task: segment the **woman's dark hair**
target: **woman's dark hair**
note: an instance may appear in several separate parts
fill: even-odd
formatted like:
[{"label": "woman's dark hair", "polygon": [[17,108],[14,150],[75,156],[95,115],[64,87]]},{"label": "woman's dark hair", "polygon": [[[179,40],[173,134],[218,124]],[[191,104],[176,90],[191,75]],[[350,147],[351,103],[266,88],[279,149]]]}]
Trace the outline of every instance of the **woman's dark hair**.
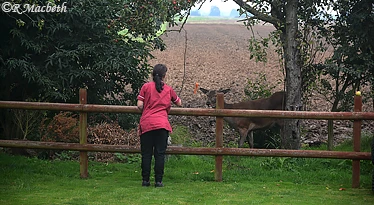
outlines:
[{"label": "woman's dark hair", "polygon": [[160,94],[163,89],[164,82],[163,84],[162,79],[164,77],[165,77],[167,71],[167,67],[165,65],[161,64],[158,64],[154,66],[152,75],[153,77],[153,81],[154,81],[156,85],[156,89]]}]

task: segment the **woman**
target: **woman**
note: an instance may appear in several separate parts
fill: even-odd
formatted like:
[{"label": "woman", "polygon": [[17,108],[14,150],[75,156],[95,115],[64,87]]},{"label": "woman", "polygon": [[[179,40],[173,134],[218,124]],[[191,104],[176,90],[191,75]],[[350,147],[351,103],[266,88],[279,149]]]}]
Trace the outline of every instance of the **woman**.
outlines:
[{"label": "woman", "polygon": [[148,82],[143,85],[137,98],[137,107],[142,111],[142,115],[140,119],[139,128],[141,147],[142,163],[141,161],[142,175],[142,186],[150,186],[150,178],[152,155],[153,153],[155,160],[154,170],[155,178],[155,187],[163,187],[162,178],[163,180],[164,171],[165,153],[167,146],[167,141],[169,134],[172,130],[171,126],[168,119],[168,114],[170,110],[172,102],[178,106],[182,106],[181,100],[173,89],[164,83],[167,70],[166,66],[162,64],[158,64],[154,66],[152,74],[153,78],[153,82]]},{"label": "woman", "polygon": [[[373,136],[371,147],[371,155],[372,163],[374,166],[374,138]],[[372,174],[372,191],[374,194],[374,169],[373,167]]]}]

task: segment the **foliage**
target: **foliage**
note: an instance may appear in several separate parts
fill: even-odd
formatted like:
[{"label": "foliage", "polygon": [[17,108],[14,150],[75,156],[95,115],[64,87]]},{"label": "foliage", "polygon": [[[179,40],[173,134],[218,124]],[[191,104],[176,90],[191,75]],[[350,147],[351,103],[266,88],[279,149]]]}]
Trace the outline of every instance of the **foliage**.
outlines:
[{"label": "foliage", "polygon": [[[320,17],[319,21],[324,23],[315,25],[315,30],[319,31],[319,37],[333,47],[333,55],[327,59],[324,63],[316,63],[311,70],[312,76],[307,80],[318,82],[314,85],[320,86],[320,89],[314,89],[324,96],[326,101],[331,103],[331,111],[348,111],[352,110],[353,100],[354,93],[370,83],[373,88],[374,64],[374,42],[373,33],[374,17],[373,12],[374,6],[370,0],[358,0],[356,1],[332,1],[327,4],[335,12],[331,14],[326,13]],[[332,150],[333,132],[333,120],[328,121],[328,149]],[[371,97],[372,93],[367,93],[366,97]],[[364,97],[364,102],[368,99]]]},{"label": "foliage", "polygon": [[[249,40],[250,59],[255,59],[256,62],[267,62],[267,53],[269,48],[275,49],[275,51],[278,55],[280,59],[279,63],[283,65],[283,59],[282,57],[284,52],[282,46],[280,39],[280,31],[276,30],[269,33],[270,34],[266,37],[260,36],[259,38],[255,38],[254,32],[252,26],[247,26],[248,29],[252,31],[252,36]],[[250,24],[246,23],[244,24],[248,25]]]},{"label": "foliage", "polygon": [[173,127],[173,131],[170,135],[171,139],[171,143],[174,145],[179,145],[186,146],[192,143],[190,132],[189,134],[188,129],[188,127],[182,125],[178,125]]},{"label": "foliage", "polygon": [[[135,103],[137,93],[142,85],[148,78],[150,66],[147,61],[152,58],[151,51],[158,48],[165,49],[162,40],[157,32],[166,21],[171,26],[176,25],[174,18],[187,16],[190,8],[197,0],[177,1],[141,0],[118,0],[96,1],[77,0],[65,2],[66,12],[33,12],[20,14],[13,12],[0,12],[0,25],[2,29],[0,36],[0,100],[64,102],[77,103],[79,88],[88,88],[88,103],[130,105]],[[14,125],[11,120],[6,120],[12,118],[8,111],[0,110],[0,132],[2,137],[24,137],[11,132]],[[28,3],[42,5],[51,4],[61,5],[62,1],[21,0],[15,2],[22,5]],[[130,35],[142,38],[146,41],[140,41],[129,38]],[[129,35],[120,35],[118,33],[126,29]]]},{"label": "foliage", "polygon": [[326,27],[326,20],[330,17],[328,9],[330,1],[318,0],[316,1],[302,1],[300,4],[299,16],[301,21],[299,33],[300,39],[300,50],[302,65],[301,69],[302,73],[302,86],[301,84],[304,106],[306,107],[310,98],[316,89],[318,89],[318,82],[321,80],[320,75],[322,74],[320,63],[324,61],[324,58],[329,57],[328,49],[330,48],[330,44],[326,41],[326,37],[329,33]]},{"label": "foliage", "polygon": [[[51,158],[54,160],[59,160],[63,161],[74,160],[74,161],[79,160],[79,152],[77,151],[68,151],[64,150],[62,151],[53,153],[56,155]],[[45,153],[45,152],[43,153],[43,151],[40,153],[46,154]],[[40,157],[42,155],[40,154],[39,154]],[[44,159],[48,159],[46,158],[41,158]]]},{"label": "foliage", "polygon": [[118,123],[118,124],[122,129],[126,130],[136,128],[139,122],[140,116],[139,114],[123,113],[91,113],[89,116],[88,123],[93,125],[98,123],[105,122],[111,123],[112,122]]},{"label": "foliage", "polygon": [[114,153],[115,159],[115,161],[131,164],[135,164],[136,162],[136,164],[141,163],[141,156],[140,154],[136,155],[132,154]]},{"label": "foliage", "polygon": [[[301,51],[301,45],[299,37],[299,26],[302,22],[299,16],[301,11],[300,3],[298,0],[280,1],[266,1],[254,0],[249,2],[241,0],[234,0],[240,7],[240,14],[245,14],[244,24],[250,29],[252,29],[253,25],[261,23],[274,25],[276,32],[271,33],[271,37],[262,39],[260,42],[255,38],[253,30],[250,42],[251,57],[256,59],[256,61],[266,61],[266,49],[271,45],[270,42],[274,41],[273,45],[277,46],[277,51],[283,54],[280,56],[283,63],[285,74],[285,89],[287,98],[285,105],[286,110],[294,110],[302,107],[302,92],[301,88],[302,80],[301,70],[302,66]],[[297,119],[290,119],[283,122],[288,129],[283,129],[282,140],[282,147],[293,149],[300,149],[300,124]]]},{"label": "foliage", "polygon": [[[118,121],[112,121],[109,119],[103,119],[100,123],[90,124],[88,127],[88,133],[87,140],[89,144],[95,144],[118,145],[135,146],[140,147],[140,139],[137,133],[137,129],[135,128],[125,130],[120,126]],[[90,153],[89,158],[96,161],[105,162],[109,161],[130,162],[136,162],[139,160],[139,156],[133,156],[128,154],[116,153],[96,152],[98,153]]]},{"label": "foliage", "polygon": [[38,130],[41,122],[45,116],[46,112],[45,111],[35,110],[30,110],[14,109],[10,111],[15,115],[11,118],[14,120],[14,123],[22,133],[23,138],[21,139],[24,140],[39,140]]},{"label": "foliage", "polygon": [[88,142],[92,144],[103,144],[116,145],[139,146],[140,144],[140,140],[137,134],[137,129],[124,130],[119,126],[118,122],[110,122],[110,123],[103,121],[105,122],[95,124],[88,127]]},{"label": "foliage", "polygon": [[[287,83],[294,82],[294,79],[290,78],[290,66],[287,67],[287,57],[300,53],[300,59],[295,58],[294,61],[300,61],[302,82],[300,86],[303,92],[303,100],[306,105],[308,99],[320,84],[323,86],[323,91],[328,93],[325,99],[332,99],[332,106],[331,111],[348,110],[351,106],[351,101],[352,93],[370,82],[373,87],[374,66],[373,37],[373,5],[371,0],[340,1],[319,0],[307,1],[267,1],[253,0],[250,4],[245,1],[239,0],[234,0],[237,4],[241,6],[241,13],[250,12],[254,16],[247,16],[244,23],[251,29],[256,23],[263,22],[272,24],[276,29],[279,35],[273,35],[276,43],[273,43],[281,57],[285,61],[286,75],[286,91],[298,89],[296,84],[292,89]],[[297,36],[290,37],[295,39],[297,44],[291,45],[295,50],[291,49],[290,52],[297,51],[293,54],[287,53],[288,43],[290,33],[286,29],[291,27],[290,22],[286,22],[287,14],[292,7],[287,6],[292,2],[297,4],[297,17],[298,25]],[[251,58],[255,58],[258,61],[266,61],[266,50],[269,45],[269,38],[255,39],[253,34],[250,44]],[[334,49],[333,56],[323,64],[324,60],[324,54],[331,44]],[[331,76],[334,82],[327,81]],[[292,69],[297,69],[297,62]],[[289,99],[287,99],[286,106],[289,104]],[[367,94],[372,97],[373,92]],[[332,120],[328,125],[332,127]],[[290,60],[288,64],[293,64]],[[332,133],[331,128],[329,133]]]},{"label": "foliage", "polygon": [[254,74],[258,76],[253,79],[255,80],[249,79],[248,78],[248,82],[244,89],[244,92],[248,99],[253,100],[261,98],[265,98],[271,96],[273,93],[275,88],[280,84],[281,84],[281,81],[279,81],[275,84],[270,83],[267,79],[266,75],[267,74],[259,72],[261,73],[256,73]]},{"label": "foliage", "polygon": [[[78,116],[70,112],[61,112],[55,115],[52,119],[45,118],[40,122],[39,129],[39,133],[38,137],[34,139],[38,141],[53,142],[78,143],[80,142],[79,135],[79,127]],[[46,150],[41,150],[37,153],[39,158],[46,159],[70,159],[71,156],[64,151]]]},{"label": "foliage", "polygon": [[[261,166],[267,169],[276,169],[289,170],[291,171],[297,167],[309,167],[309,169],[317,169],[320,165],[314,164],[317,159],[300,159],[288,157],[270,157],[262,161]],[[322,159],[318,160],[323,164],[324,168],[330,167],[336,170],[336,166],[340,166],[343,169],[349,169],[352,165],[350,160],[344,160],[337,162],[331,163],[331,161],[327,159]],[[364,134],[361,140],[361,152],[371,152],[371,144],[373,139],[374,139],[372,134]],[[353,151],[353,140],[351,139],[345,141],[334,149],[337,151],[347,151],[345,152]],[[311,150],[326,150],[326,147],[314,148],[307,147],[304,149]],[[370,169],[370,163],[366,163],[369,161],[365,161],[362,166],[366,167],[366,168]]]},{"label": "foliage", "polygon": [[[202,1],[203,0],[183,0],[179,1],[175,0],[171,1],[157,0],[131,0],[121,8],[116,17],[119,18],[113,18],[108,25],[109,30],[111,33],[115,33],[127,29],[132,36],[139,37],[146,41],[151,40],[154,47],[163,50],[165,46],[160,38],[156,34],[164,24],[164,22],[168,22],[170,27],[177,25],[178,20],[180,22],[189,15],[192,6]],[[131,36],[124,36],[127,40],[131,40]]]},{"label": "foliage", "polygon": [[[89,92],[89,102],[102,103],[107,95],[114,98],[114,93],[123,90],[123,85],[131,83],[130,76],[139,81],[147,76],[146,65],[143,61],[149,56],[144,45],[136,44],[115,43],[113,40],[116,35],[110,35],[105,32],[107,23],[116,13],[115,8],[106,9],[110,2],[93,4],[86,1],[73,1],[66,5],[68,12],[64,13],[29,13],[22,15],[10,13],[2,13],[2,24],[4,28],[1,45],[4,49],[1,54],[2,60],[2,75],[4,87],[1,92],[8,95],[2,95],[3,100],[17,100],[34,99],[53,102],[76,102],[77,92],[80,87],[87,87]],[[143,72],[137,70],[138,65],[143,68]],[[16,23],[20,21],[24,22],[22,26]],[[128,78],[122,75],[128,71]],[[10,74],[14,78],[9,78]],[[131,52],[122,52],[127,50]],[[12,83],[18,81],[18,84]]]},{"label": "foliage", "polygon": [[[372,13],[373,7],[370,1],[320,1],[299,1],[299,6],[298,13],[300,30],[299,30],[302,65],[302,79],[303,101],[306,104],[313,91],[317,91],[324,95],[332,105],[331,111],[346,111],[350,109],[352,104],[351,96],[353,92],[368,83],[372,82],[373,64],[372,33],[373,17]],[[334,51],[332,56],[326,55],[327,51],[332,46]],[[267,47],[266,43],[260,43],[260,46]],[[331,77],[334,81],[328,81]]]},{"label": "foliage", "polygon": [[[347,111],[351,109],[352,105],[352,99],[353,93],[369,83],[373,83],[374,69],[374,40],[373,33],[374,17],[373,13],[374,7],[371,0],[365,0],[361,1],[336,1],[332,6],[337,13],[331,21],[331,24],[327,27],[330,32],[326,37],[329,42],[334,48],[334,53],[321,68],[323,75],[333,78],[333,84],[328,81],[321,82],[324,89],[330,91],[328,97],[333,98],[331,111]],[[351,99],[346,99],[347,95]]]},{"label": "foliage", "polygon": [[79,143],[79,125],[77,115],[70,112],[60,112],[59,114],[55,115],[51,121],[47,122],[43,121],[41,122],[40,131],[41,141],[52,142],[78,143]]},{"label": "foliage", "polygon": [[[363,132],[363,133],[360,140],[360,150],[363,152],[370,152],[371,150],[371,144],[374,137],[373,133],[367,133]],[[336,147],[336,150],[343,151],[353,151],[353,139],[348,139]]]},{"label": "foliage", "polygon": [[269,157],[261,163],[261,166],[267,169],[291,169],[293,168],[286,163],[285,164],[286,160],[291,159],[292,158],[286,157]]},{"label": "foliage", "polygon": [[[298,40],[300,44],[297,48],[300,53],[300,58],[302,77],[302,84],[301,88],[303,93],[303,102],[307,103],[309,97],[311,92],[315,87],[315,83],[321,72],[315,64],[317,62],[321,62],[329,45],[326,43],[326,39],[324,37],[327,31],[324,27],[326,23],[323,19],[329,15],[322,5],[328,5],[328,1],[318,1],[299,1],[298,4],[297,14],[299,21]],[[252,1],[256,3],[252,6],[246,5],[241,8],[241,12],[251,12],[251,16],[247,14],[244,23],[252,32],[252,36],[249,41],[249,49],[251,53],[251,59],[255,59],[258,62],[267,62],[267,58],[268,48],[275,49],[275,50],[279,57],[279,63],[284,67],[285,45],[285,34],[286,36],[285,23],[286,13],[285,6],[285,2],[271,1]],[[270,32],[268,36],[256,38],[253,29],[253,25],[263,22],[272,24],[277,30]],[[239,3],[244,1],[235,1]]]}]

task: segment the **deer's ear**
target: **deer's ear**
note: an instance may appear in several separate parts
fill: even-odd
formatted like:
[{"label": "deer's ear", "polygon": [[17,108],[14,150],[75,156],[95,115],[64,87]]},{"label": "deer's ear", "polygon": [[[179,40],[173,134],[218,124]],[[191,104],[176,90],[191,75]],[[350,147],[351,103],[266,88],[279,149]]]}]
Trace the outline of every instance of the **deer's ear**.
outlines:
[{"label": "deer's ear", "polygon": [[225,94],[231,90],[229,89],[224,89],[226,90],[219,89],[221,90],[217,91]]},{"label": "deer's ear", "polygon": [[205,94],[206,94],[210,91],[209,90],[202,88],[199,89]]}]

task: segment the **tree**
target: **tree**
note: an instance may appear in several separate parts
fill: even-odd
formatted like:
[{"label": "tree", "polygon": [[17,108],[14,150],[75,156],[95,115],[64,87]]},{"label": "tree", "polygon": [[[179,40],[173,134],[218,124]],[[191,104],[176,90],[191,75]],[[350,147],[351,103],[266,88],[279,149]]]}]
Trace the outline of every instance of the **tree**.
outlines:
[{"label": "tree", "polygon": [[[260,21],[266,22],[272,24],[278,32],[283,54],[286,77],[285,81],[286,95],[287,96],[286,103],[286,110],[300,110],[302,106],[301,97],[301,65],[300,44],[298,36],[299,32],[298,27],[298,17],[297,17],[299,5],[298,0],[278,1],[265,1],[255,0],[248,2],[241,0],[234,0],[241,8],[243,13],[247,12],[254,15],[246,19],[246,25],[251,26]],[[293,149],[300,149],[300,127],[298,118],[291,120],[286,120],[285,127],[287,127],[282,134],[281,143],[282,148]]]},{"label": "tree", "polygon": [[[370,84],[373,89],[374,63],[374,6],[371,0],[355,0],[353,1],[334,1],[331,6],[337,13],[326,17],[326,21],[330,22],[326,28],[330,31],[325,34],[327,41],[334,47],[334,52],[330,59],[329,57],[324,64],[320,64],[319,68],[322,75],[330,77],[333,81],[321,80],[326,98],[332,105],[331,112],[348,111],[352,109],[353,102],[352,97],[355,91],[359,90],[365,85]],[[333,120],[328,120],[328,149],[332,151],[333,145]],[[366,93],[367,97],[374,93]]]},{"label": "tree", "polygon": [[229,16],[233,18],[238,18],[240,15],[238,10],[236,9],[232,9]]},{"label": "tree", "polygon": [[192,11],[191,11],[190,15],[193,16],[201,16],[201,14],[199,10],[194,10]]},{"label": "tree", "polygon": [[[148,77],[150,65],[147,60],[152,57],[150,52],[154,49],[163,49],[164,45],[162,41],[156,34],[164,22],[169,22],[171,26],[176,24],[174,16],[184,17],[189,14],[182,11],[189,11],[195,1],[188,0],[182,1],[137,0],[127,1],[115,0],[97,1],[74,0],[64,3],[67,12],[28,12],[20,14],[15,12],[0,12],[0,25],[2,29],[0,41],[0,100],[64,102],[78,102],[77,96],[79,88],[88,88],[88,103],[130,105],[135,102],[137,93],[141,86]],[[12,120],[12,113],[8,110],[0,110],[0,136],[7,138],[16,136],[15,131],[17,127]],[[59,1],[36,1],[17,1],[20,5],[32,2],[34,6],[41,6],[63,4]],[[128,29],[128,35],[117,35],[124,29]],[[137,37],[141,38],[145,41],[140,41]]]},{"label": "tree", "polygon": [[[329,96],[332,96],[333,101],[332,106],[332,111],[337,111],[344,107],[347,107],[345,102],[352,102],[351,98],[353,91],[357,89],[368,82],[373,82],[373,35],[372,31],[373,19],[373,5],[371,0],[342,1],[317,0],[309,1],[279,1],[275,0],[263,1],[252,0],[248,4],[243,1],[233,0],[245,11],[252,13],[255,16],[246,18],[246,25],[251,26],[259,21],[270,23],[276,28],[276,32],[271,33],[275,38],[274,45],[280,45],[282,49],[278,51],[283,57],[286,74],[286,84],[287,98],[292,97],[296,94],[294,100],[288,99],[286,105],[288,110],[292,110],[292,100],[298,106],[300,95],[297,86],[302,90],[304,99],[307,99],[308,93],[316,82],[320,81],[328,91],[332,91]],[[316,53],[325,51],[329,43],[334,47],[335,51],[333,57],[324,64],[317,62],[315,58]],[[252,39],[250,42],[250,48],[257,52],[251,55],[258,60],[263,60],[267,57],[263,50],[256,45],[257,41]],[[320,78],[321,74],[331,76],[335,82],[334,88],[329,81]],[[332,136],[332,121],[329,121],[329,136]],[[261,43],[266,46],[269,42],[269,38],[265,38]],[[298,27],[291,28],[297,23],[299,28],[295,34],[293,30]],[[285,133],[286,137],[283,141],[290,137],[294,131],[290,132],[289,134]],[[298,83],[288,84],[294,80],[293,76],[297,78]],[[286,58],[294,56],[295,63]],[[330,8],[338,14],[336,16],[332,15]],[[293,15],[297,7],[297,16]],[[329,137],[329,141],[332,141],[332,137]],[[351,94],[347,93],[348,90]]]},{"label": "tree", "polygon": [[210,11],[209,16],[220,16],[220,11],[219,7],[215,6],[211,6],[211,7]]}]

